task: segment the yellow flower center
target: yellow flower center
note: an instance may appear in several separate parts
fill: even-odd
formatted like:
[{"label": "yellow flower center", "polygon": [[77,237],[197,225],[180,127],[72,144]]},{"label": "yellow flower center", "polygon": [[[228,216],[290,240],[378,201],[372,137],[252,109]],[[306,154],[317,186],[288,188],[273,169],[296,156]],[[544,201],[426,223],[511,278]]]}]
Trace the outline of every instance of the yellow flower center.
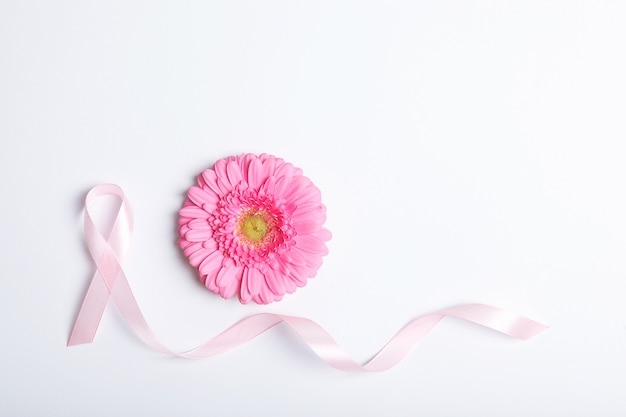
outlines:
[{"label": "yellow flower center", "polygon": [[266,235],[269,227],[267,222],[262,215],[258,214],[253,215],[246,215],[241,223],[240,227],[240,231],[245,238],[254,243],[261,241]]}]

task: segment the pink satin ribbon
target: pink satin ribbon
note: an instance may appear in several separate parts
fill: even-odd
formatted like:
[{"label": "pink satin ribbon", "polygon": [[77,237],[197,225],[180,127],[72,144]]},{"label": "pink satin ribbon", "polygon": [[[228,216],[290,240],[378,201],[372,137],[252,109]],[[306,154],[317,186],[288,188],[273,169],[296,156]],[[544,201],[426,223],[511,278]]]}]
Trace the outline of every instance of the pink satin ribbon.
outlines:
[{"label": "pink satin ribbon", "polygon": [[[530,319],[491,306],[480,304],[462,305],[443,310],[414,319],[400,330],[372,359],[362,365],[352,359],[322,327],[307,318],[266,313],[256,314],[243,319],[212,339],[189,351],[182,353],[175,352],[166,347],[153,333],[143,315],[131,290],[121,264],[129,245],[133,228],[133,216],[131,208],[120,187],[112,184],[103,184],[93,188],[86,197],[84,228],[86,244],[97,268],[78,315],[67,346],[92,343],[110,295],[127,323],[142,341],[155,350],[165,354],[191,358],[207,358],[223,353],[246,343],[278,324],[285,323],[301,337],[311,350],[330,366],[343,371],[382,371],[390,369],[406,357],[412,348],[444,317],[449,316],[473,322],[521,340],[532,338],[548,327]],[[119,200],[119,208],[110,234],[106,238],[97,228],[90,214],[90,207],[97,198],[106,195],[116,196]]]}]

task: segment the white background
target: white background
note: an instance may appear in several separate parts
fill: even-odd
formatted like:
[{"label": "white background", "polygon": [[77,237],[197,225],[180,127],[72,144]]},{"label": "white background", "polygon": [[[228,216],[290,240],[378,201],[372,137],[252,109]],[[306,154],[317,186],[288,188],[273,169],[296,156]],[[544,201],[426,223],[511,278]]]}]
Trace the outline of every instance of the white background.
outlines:
[{"label": "white background", "polygon": [[[0,244],[0,382],[2,415],[117,416],[552,416],[626,416],[626,188],[626,2],[614,1],[101,1],[0,1]],[[334,240],[317,278],[281,302],[269,306],[241,305],[235,300],[225,301],[202,287],[176,244],[177,212],[196,174],[222,157],[243,152],[270,152],[296,164],[321,188]],[[367,360],[410,318],[469,301],[492,304],[552,325],[549,330],[523,343],[471,324],[447,318],[396,368],[381,374],[345,374],[325,366],[288,328],[278,327],[245,346],[213,359],[195,361],[167,357],[149,350],[128,330],[113,305],[109,305],[94,343],[71,348],[64,346],[93,270],[81,238],[82,203],[88,189],[102,181],[122,185],[136,212],[136,229],[126,269],[138,302],[157,335],[174,349],[188,350],[249,314],[265,311],[310,317],[322,325],[358,360]]]}]

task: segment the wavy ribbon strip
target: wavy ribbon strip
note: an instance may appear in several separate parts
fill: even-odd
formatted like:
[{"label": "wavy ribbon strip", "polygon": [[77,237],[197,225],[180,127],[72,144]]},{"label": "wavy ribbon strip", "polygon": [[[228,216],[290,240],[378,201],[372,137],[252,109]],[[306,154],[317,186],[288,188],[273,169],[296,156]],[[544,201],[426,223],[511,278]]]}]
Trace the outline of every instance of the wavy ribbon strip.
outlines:
[{"label": "wavy ribbon strip", "polygon": [[[493,329],[517,339],[524,340],[531,338],[547,328],[547,326],[522,316],[483,304],[472,304],[462,305],[443,310],[414,319],[400,330],[372,359],[362,365],[353,360],[321,326],[308,318],[267,313],[255,314],[240,321],[205,343],[187,352],[177,353],[166,347],[153,333],[143,315],[132,292],[122,267],[122,261],[130,243],[134,223],[132,210],[121,188],[113,184],[103,184],[93,188],[86,196],[84,224],[85,241],[97,268],[82,304],[67,346],[89,343],[93,341],[108,300],[110,296],[128,325],[145,344],[161,353],[189,358],[209,358],[243,345],[278,324],[284,323],[297,333],[315,354],[327,364],[341,371],[382,371],[390,369],[406,357],[412,348],[445,316],[455,317]],[[99,231],[92,218],[89,209],[96,199],[104,195],[116,196],[119,200],[119,208],[110,234],[106,237]]]}]

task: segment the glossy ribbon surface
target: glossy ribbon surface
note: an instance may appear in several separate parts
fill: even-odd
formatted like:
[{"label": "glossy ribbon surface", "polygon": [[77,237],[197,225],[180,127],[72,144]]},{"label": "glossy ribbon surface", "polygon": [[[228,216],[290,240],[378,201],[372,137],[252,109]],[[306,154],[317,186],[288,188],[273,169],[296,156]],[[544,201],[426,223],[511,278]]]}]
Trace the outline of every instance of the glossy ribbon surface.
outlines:
[{"label": "glossy ribbon surface", "polygon": [[[165,354],[191,358],[208,358],[225,352],[248,342],[278,324],[284,323],[297,333],[315,354],[327,364],[341,371],[383,371],[389,369],[405,358],[413,347],[444,317],[449,316],[476,323],[518,339],[527,340],[548,327],[522,316],[484,304],[466,304],[443,310],[414,319],[400,330],[372,359],[362,365],[353,360],[321,326],[307,318],[266,313],[255,314],[240,321],[205,343],[187,352],[177,353],[166,347],[153,333],[143,315],[131,290],[122,267],[122,261],[130,243],[134,222],[131,208],[120,187],[112,184],[104,184],[95,187],[89,192],[86,199],[84,225],[85,241],[97,268],[85,297],[67,346],[92,342],[110,296],[113,300],[126,322],[143,342],[155,350]],[[111,232],[105,237],[97,227],[90,214],[90,206],[99,197],[107,195],[117,197],[120,203]]]}]

